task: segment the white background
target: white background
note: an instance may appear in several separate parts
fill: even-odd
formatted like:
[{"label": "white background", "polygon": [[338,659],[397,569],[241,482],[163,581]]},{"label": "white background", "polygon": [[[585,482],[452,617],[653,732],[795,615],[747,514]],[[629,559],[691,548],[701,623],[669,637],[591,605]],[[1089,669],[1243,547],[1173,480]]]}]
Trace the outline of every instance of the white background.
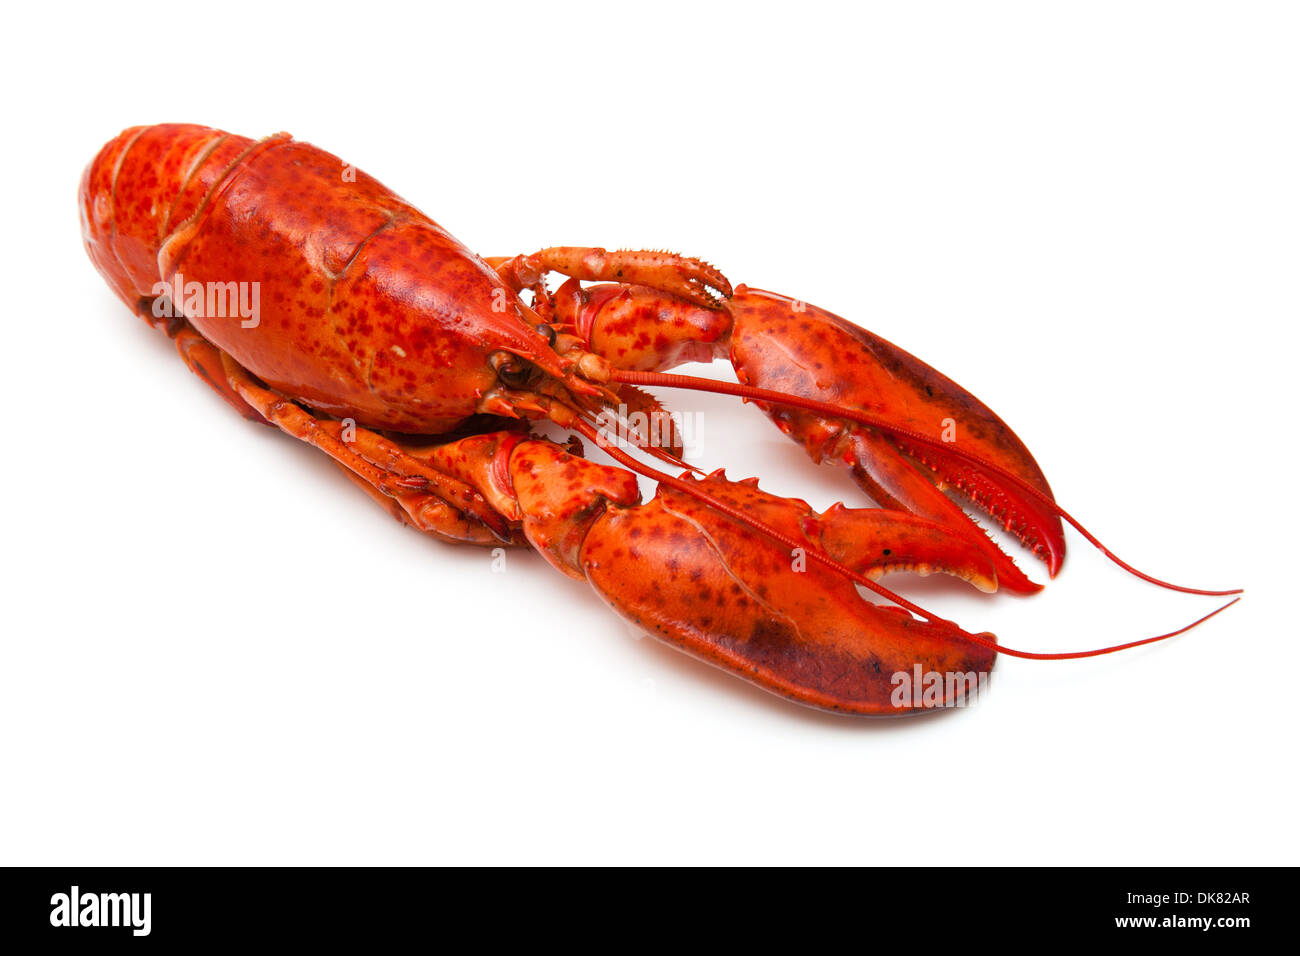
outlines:
[{"label": "white background", "polygon": [[[75,15],[28,3],[7,13],[12,49],[4,63],[4,552],[0,685],[0,862],[36,864],[567,862],[730,862],[1158,864],[1296,863],[1295,359],[1300,222],[1297,18],[1284,4],[708,5],[563,5],[311,5],[88,5]],[[669,248],[711,259],[734,280],[789,293],[854,318],[953,376],[1004,415],[1035,453],[1061,499],[1123,556],[1179,583],[1248,588],[1242,604],[1183,639],[1074,664],[1003,661],[978,708],[913,721],[877,723],[826,716],[791,705],[631,632],[587,590],[521,552],[495,575],[486,552],[442,546],[396,525],[313,450],[238,418],[183,367],[170,344],[121,307],[82,254],[74,203],[80,170],[123,126],[198,121],[255,137],[285,129],[370,171],[485,255],[529,251],[550,243]],[[1088,647],[1170,630],[1215,606],[1130,580],[1071,534],[1067,570],[1037,598],[985,597],[934,580],[893,582],[969,627],[1037,651]],[[842,473],[816,470],[755,411],[730,400],[678,395],[674,407],[705,412],[703,464],[824,506],[857,493]]]}]

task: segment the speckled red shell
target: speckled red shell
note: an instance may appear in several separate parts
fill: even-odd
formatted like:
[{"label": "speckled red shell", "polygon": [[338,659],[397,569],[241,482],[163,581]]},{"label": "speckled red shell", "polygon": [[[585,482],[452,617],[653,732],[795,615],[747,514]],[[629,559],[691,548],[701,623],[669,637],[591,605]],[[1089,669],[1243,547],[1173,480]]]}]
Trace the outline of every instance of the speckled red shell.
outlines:
[{"label": "speckled red shell", "polygon": [[540,338],[523,319],[521,303],[494,271],[440,226],[372,178],[324,151],[281,134],[258,142],[196,125],[169,124],[129,129],[107,144],[85,172],[81,190],[83,233],[89,255],[121,298],[134,308],[154,295],[157,283],[256,283],[258,312],[255,326],[245,315],[185,314],[198,331],[263,381],[324,413],[350,417],[368,426],[413,433],[443,433],[474,412],[479,396],[496,382],[486,357],[497,349],[537,350]]}]

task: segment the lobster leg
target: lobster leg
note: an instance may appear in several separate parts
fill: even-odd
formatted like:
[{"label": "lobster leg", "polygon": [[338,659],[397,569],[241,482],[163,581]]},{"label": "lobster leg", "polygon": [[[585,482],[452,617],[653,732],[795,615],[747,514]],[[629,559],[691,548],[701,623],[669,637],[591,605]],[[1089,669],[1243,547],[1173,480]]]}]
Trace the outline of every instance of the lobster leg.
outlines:
[{"label": "lobster leg", "polygon": [[179,354],[190,370],[206,383],[232,407],[248,420],[269,424],[260,413],[240,397],[228,380],[222,362],[222,353],[185,322],[173,336]]},{"label": "lobster leg", "polygon": [[201,336],[186,319],[177,315],[169,302],[164,299],[166,306],[165,317],[156,316],[154,306],[160,297],[145,297],[136,302],[136,313],[150,326],[162,332],[172,339],[180,356],[190,370],[213,389],[216,393],[242,416],[253,421],[265,423],[265,419],[236,393],[227,380],[221,360],[221,351]]},{"label": "lobster leg", "polygon": [[510,535],[506,519],[491,509],[467,484],[454,480],[403,451],[397,444],[358,426],[344,440],[341,423],[316,418],[274,391],[264,388],[225,353],[205,339],[183,317],[156,317],[152,298],[139,300],[135,311],[147,323],[171,337],[185,365],[249,421],[275,426],[326,451],[347,475],[398,520],[447,542],[489,545],[523,543]]},{"label": "lobster leg", "polygon": [[363,427],[351,426],[352,435],[345,439],[341,422],[320,419],[273,390],[259,384],[224,352],[220,355],[228,382],[237,394],[268,421],[291,436],[313,445],[327,454],[393,514],[391,501],[401,508],[403,520],[422,531],[452,542],[489,545],[521,543],[511,532],[508,521],[473,488],[408,453],[403,447]]}]

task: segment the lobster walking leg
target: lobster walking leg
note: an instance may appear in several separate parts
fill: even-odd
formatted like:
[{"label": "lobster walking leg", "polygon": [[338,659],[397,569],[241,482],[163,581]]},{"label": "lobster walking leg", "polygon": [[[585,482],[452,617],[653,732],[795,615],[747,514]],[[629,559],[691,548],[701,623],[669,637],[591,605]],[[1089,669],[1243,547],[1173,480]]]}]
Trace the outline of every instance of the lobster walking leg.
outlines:
[{"label": "lobster walking leg", "polygon": [[[403,451],[398,445],[364,428],[353,428],[349,441],[343,440],[341,423],[316,418],[275,392],[256,383],[240,365],[198,333],[183,317],[155,315],[152,299],[141,299],[136,310],[142,319],[174,340],[178,353],[189,368],[246,419],[277,427],[328,451],[344,473],[398,520],[447,542],[483,544],[522,543],[510,538],[507,521],[479,497],[473,488],[442,473]],[[355,442],[355,453],[348,447]]]},{"label": "lobster walking leg", "polygon": [[230,384],[223,364],[221,351],[201,336],[186,322],[174,335],[175,344],[182,359],[193,372],[244,417],[252,421],[269,424],[260,412],[247,403]]},{"label": "lobster walking leg", "polygon": [[[322,450],[355,478],[379,495],[396,500],[415,527],[450,541],[488,545],[510,541],[507,523],[475,490],[404,453],[400,448],[365,428],[357,428],[353,443],[342,439],[340,423],[321,420],[276,392],[261,385],[228,356],[222,353],[222,361],[229,383],[241,397],[281,430]],[[378,448],[399,471],[376,465],[352,444],[373,453]]]},{"label": "lobster walking leg", "polygon": [[136,303],[136,313],[150,326],[164,333],[173,340],[179,355],[191,371],[214,390],[218,395],[242,416],[252,421],[266,423],[262,415],[241,398],[228,382],[219,350],[200,335],[186,319],[176,314],[168,302],[163,315],[156,315],[154,306],[159,297],[146,297]]}]

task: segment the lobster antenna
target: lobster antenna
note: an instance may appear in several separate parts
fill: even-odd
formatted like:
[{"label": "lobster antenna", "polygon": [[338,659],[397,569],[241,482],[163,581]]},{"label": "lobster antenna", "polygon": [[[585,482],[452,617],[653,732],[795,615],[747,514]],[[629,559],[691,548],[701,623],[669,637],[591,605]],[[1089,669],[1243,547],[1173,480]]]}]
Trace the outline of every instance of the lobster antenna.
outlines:
[{"label": "lobster antenna", "polygon": [[[628,443],[665,463],[678,467],[696,474],[703,475],[703,470],[685,461],[668,451],[654,444],[650,435],[641,433],[632,426],[625,417],[618,415],[618,422],[626,431],[631,440]],[[598,436],[595,440],[600,448],[605,448],[612,440],[608,438],[602,439]],[[605,408],[602,412],[609,412],[613,409]],[[618,439],[614,438],[611,443],[617,443]]]},{"label": "lobster antenna", "polygon": [[1229,596],[1243,593],[1241,588],[1216,590],[1186,587],[1159,579],[1132,566],[1109,549],[1094,535],[1050,496],[1016,474],[979,456],[866,412],[804,397],[756,387],[678,374],[615,369],[610,374],[614,381],[636,385],[656,385],[731,395],[753,400],[795,407],[853,421],[873,427],[899,438],[936,448],[1011,482],[1075,528],[1081,535],[1110,560],[1132,575],[1157,586],[1182,593],[1210,596]]},{"label": "lobster antenna", "polygon": [[1013,657],[1034,660],[1062,660],[1079,659],[1104,655],[1168,639],[1187,632],[1220,613],[1239,601],[1241,597],[1236,597],[1193,622],[1177,630],[1160,635],[1098,649],[1076,652],[1043,653],[1027,652],[1004,647],[979,635],[968,635],[973,642]]},{"label": "lobster antenna", "polygon": [[[801,549],[806,556],[827,568],[871,590],[897,605],[931,623],[953,628],[977,644],[1014,657],[1039,660],[1055,660],[1076,659],[1099,656],[1168,639],[1189,631],[1237,602],[1241,598],[1235,598],[1194,622],[1175,631],[1122,644],[1096,649],[1073,652],[1039,653],[1016,650],[999,644],[989,636],[969,634],[954,623],[926,610],[873,580],[848,568],[806,541],[801,542],[742,510],[718,499],[698,487],[698,483],[674,477],[638,461],[615,446],[601,446],[607,454],[636,473],[679,491],[792,549]],[[600,445],[598,434],[593,426],[583,418],[576,418],[572,424],[581,434]]]}]

